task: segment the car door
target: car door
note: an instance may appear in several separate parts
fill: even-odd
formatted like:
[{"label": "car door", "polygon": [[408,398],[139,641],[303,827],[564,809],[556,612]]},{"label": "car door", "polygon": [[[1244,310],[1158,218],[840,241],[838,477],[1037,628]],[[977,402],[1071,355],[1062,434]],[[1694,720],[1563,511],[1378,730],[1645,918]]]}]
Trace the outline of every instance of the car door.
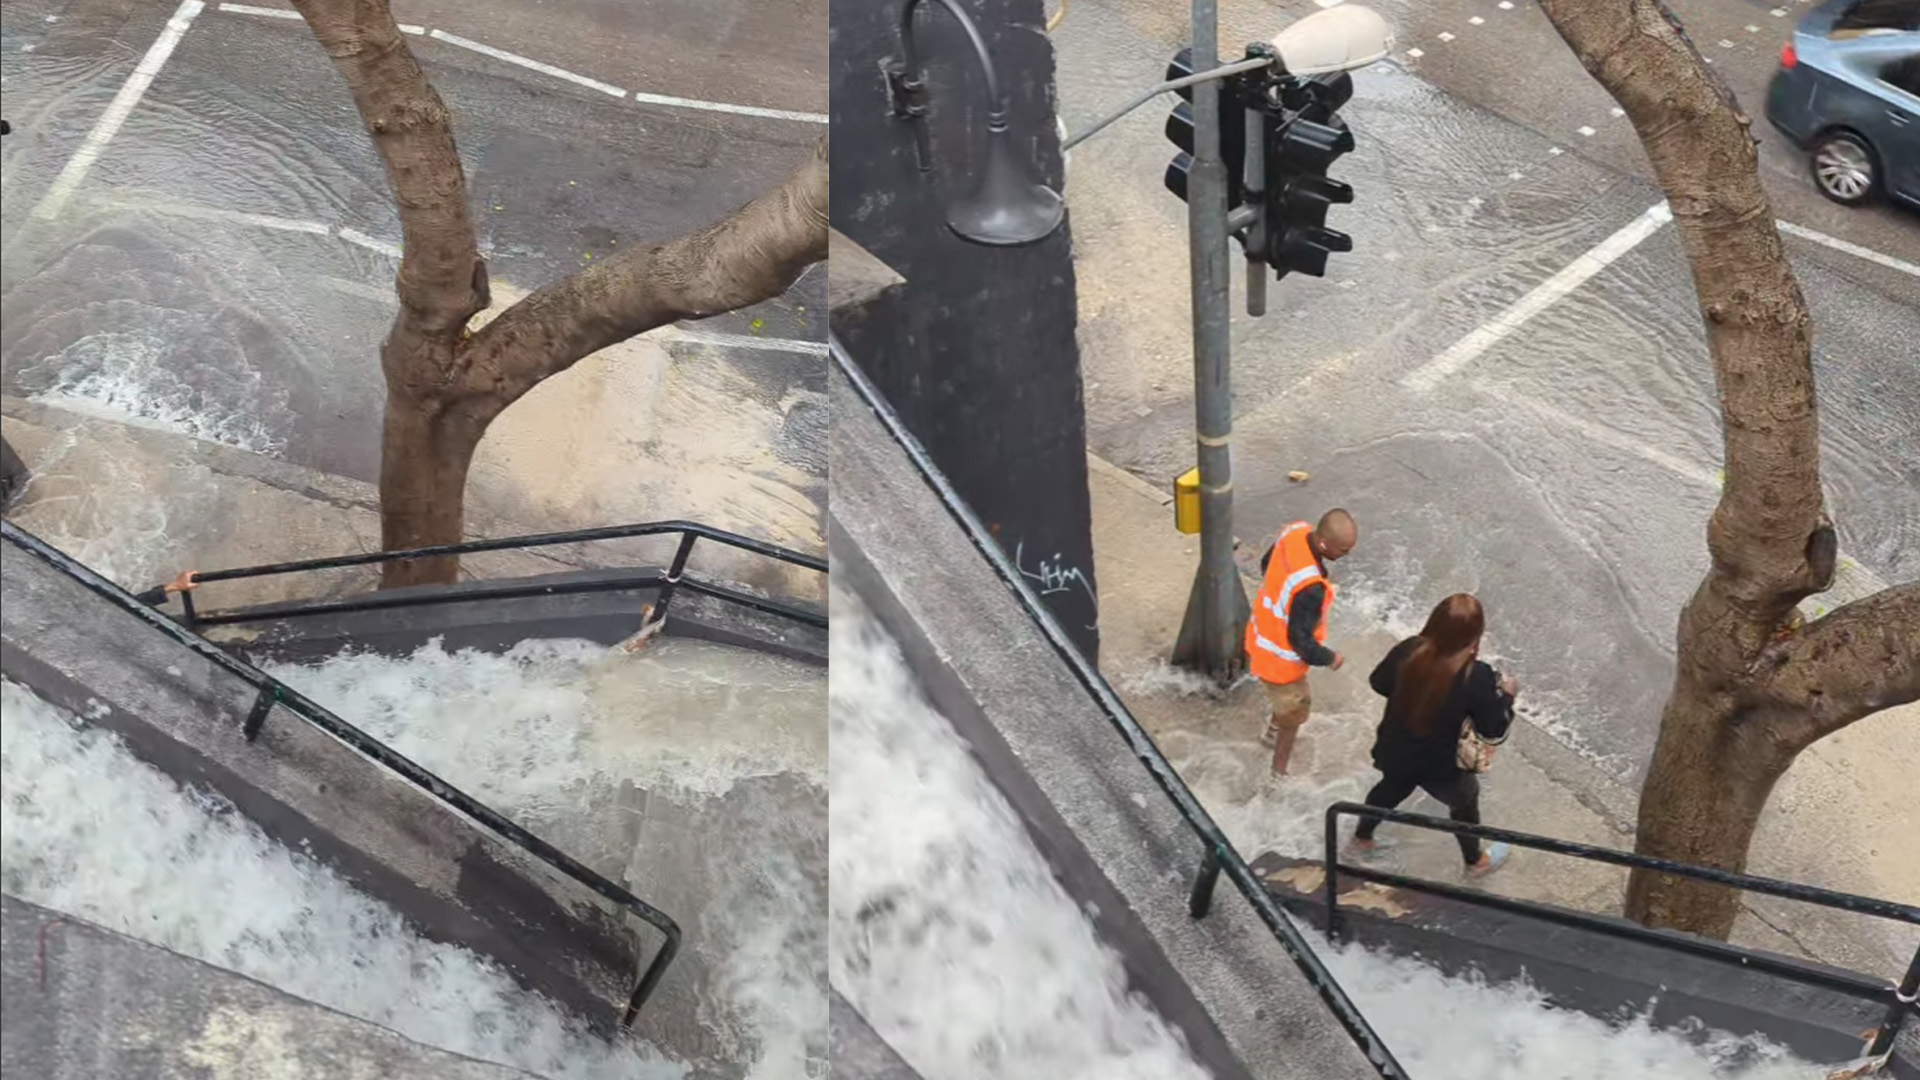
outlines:
[{"label": "car door", "polygon": [[1882,155],[1887,189],[1897,197],[1920,204],[1920,44],[1912,53],[1883,64],[1879,78],[1888,130]]}]

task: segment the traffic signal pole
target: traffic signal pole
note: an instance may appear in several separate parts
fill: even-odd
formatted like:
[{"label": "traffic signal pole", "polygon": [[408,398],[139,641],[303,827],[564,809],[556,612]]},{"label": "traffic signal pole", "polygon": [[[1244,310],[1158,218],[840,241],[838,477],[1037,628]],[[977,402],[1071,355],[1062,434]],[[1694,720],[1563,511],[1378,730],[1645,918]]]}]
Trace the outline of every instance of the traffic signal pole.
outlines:
[{"label": "traffic signal pole", "polygon": [[[1208,79],[1192,86],[1194,138],[1193,164],[1187,179],[1191,270],[1191,299],[1194,351],[1196,431],[1201,523],[1201,561],[1172,659],[1175,664],[1207,674],[1224,687],[1245,667],[1243,629],[1251,610],[1234,561],[1232,517],[1230,334],[1230,260],[1226,170],[1220,151],[1219,81]],[[1218,0],[1191,0],[1191,68],[1198,73],[1218,67]]]}]

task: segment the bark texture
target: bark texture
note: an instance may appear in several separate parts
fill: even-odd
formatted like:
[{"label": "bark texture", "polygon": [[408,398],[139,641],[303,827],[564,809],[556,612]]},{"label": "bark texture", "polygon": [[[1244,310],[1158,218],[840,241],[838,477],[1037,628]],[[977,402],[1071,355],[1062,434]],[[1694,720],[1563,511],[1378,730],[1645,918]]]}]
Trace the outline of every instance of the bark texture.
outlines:
[{"label": "bark texture", "polygon": [[[478,249],[449,111],[416,62],[385,0],[292,0],[343,76],[379,153],[399,211],[405,243],[395,286],[401,307],[382,347],[382,366],[388,388],[381,476],[383,547],[390,550],[456,543],[463,538],[464,488],[469,464],[489,422],[523,393],[602,348],[678,320],[716,315],[778,296],[827,251],[827,139],[777,188],[712,226],[660,245],[636,246],[526,296],[474,334],[467,331],[471,319],[490,305],[487,267]],[[446,556],[387,565],[381,587],[453,582],[458,561]]]},{"label": "bark texture", "polygon": [[[1873,712],[1920,698],[1920,584],[1898,586],[1803,626],[1794,613],[1800,601],[1831,586],[1837,554],[1834,528],[1823,507],[1810,317],[1759,178],[1751,121],[1661,0],[1542,0],[1541,8],[1585,67],[1628,114],[1665,195],[1691,268],[1715,373],[1723,420],[1724,489],[1706,532],[1712,567],[1679,616],[1676,678],[1640,803],[1637,849],[1644,854],[1743,871],[1754,829],[1776,781],[1807,745]],[[1642,922],[1726,938],[1738,913],[1738,893],[1664,875],[1635,872],[1628,885],[1627,914]]]}]

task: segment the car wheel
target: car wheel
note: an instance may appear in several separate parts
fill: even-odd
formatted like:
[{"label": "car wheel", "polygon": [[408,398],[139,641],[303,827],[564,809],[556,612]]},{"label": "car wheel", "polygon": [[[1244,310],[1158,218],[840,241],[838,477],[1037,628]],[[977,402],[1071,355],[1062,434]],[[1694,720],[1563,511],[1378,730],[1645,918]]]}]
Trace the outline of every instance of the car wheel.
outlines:
[{"label": "car wheel", "polygon": [[1877,187],[1877,167],[1873,151],[1863,140],[1847,132],[1834,132],[1822,136],[1814,148],[1811,159],[1812,178],[1822,194],[1833,201],[1846,205],[1859,205],[1871,199]]}]

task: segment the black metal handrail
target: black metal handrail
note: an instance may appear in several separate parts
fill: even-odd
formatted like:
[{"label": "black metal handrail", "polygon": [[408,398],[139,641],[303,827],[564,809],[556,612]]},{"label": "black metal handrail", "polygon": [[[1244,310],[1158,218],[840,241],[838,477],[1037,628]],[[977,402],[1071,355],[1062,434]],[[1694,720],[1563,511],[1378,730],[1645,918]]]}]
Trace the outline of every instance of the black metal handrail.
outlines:
[{"label": "black metal handrail", "polygon": [[679,950],[682,930],[670,917],[523,828],[245,660],[231,654],[142,603],[129,592],[10,521],[0,520],[0,534],[5,540],[229,674],[255,688],[258,696],[241,732],[248,741],[255,739],[275,703],[361,753],[555,870],[659,930],[666,940],[639,978],[629,998],[621,1025],[630,1026]]},{"label": "black metal handrail", "polygon": [[1339,801],[1326,810],[1323,860],[1326,883],[1327,932],[1331,939],[1339,935],[1338,877],[1342,873],[1358,879],[1428,894],[1669,949],[1886,1004],[1888,1011],[1867,1050],[1870,1058],[1887,1052],[1920,995],[1920,948],[1899,984],[1842,971],[1814,967],[1703,937],[1507,897],[1338,861],[1338,820],[1344,816],[1375,818],[1435,831],[1478,838],[1628,868],[1651,870],[1829,908],[1920,926],[1920,907],[1802,884],[1761,877],[1490,826],[1469,824],[1402,810]]},{"label": "black metal handrail", "polygon": [[1097,669],[1083,656],[987,530],[837,338],[830,333],[829,350],[833,362],[880,421],[976,548],[1042,631],[1044,637],[1125,740],[1203,845],[1201,877],[1207,888],[1196,887],[1189,900],[1190,915],[1203,917],[1210,904],[1212,883],[1223,869],[1379,1074],[1388,1080],[1407,1080],[1407,1073],[1298,930]]},{"label": "black metal handrail", "polygon": [[181,592],[184,624],[191,628],[307,616],[410,607],[419,605],[650,588],[659,590],[647,618],[650,626],[664,621],[674,590],[679,586],[738,605],[817,627],[827,626],[825,614],[733,589],[686,574],[686,565],[698,540],[703,539],[821,573],[828,572],[827,561],[744,535],[685,520],[670,520],[340,556],[193,573],[196,584],[406,561],[414,559],[671,534],[681,537],[672,562],[663,573],[650,576],[625,576],[591,581],[479,584],[456,593],[421,594],[381,592],[335,601],[297,601],[233,611],[200,613],[190,592]]}]

